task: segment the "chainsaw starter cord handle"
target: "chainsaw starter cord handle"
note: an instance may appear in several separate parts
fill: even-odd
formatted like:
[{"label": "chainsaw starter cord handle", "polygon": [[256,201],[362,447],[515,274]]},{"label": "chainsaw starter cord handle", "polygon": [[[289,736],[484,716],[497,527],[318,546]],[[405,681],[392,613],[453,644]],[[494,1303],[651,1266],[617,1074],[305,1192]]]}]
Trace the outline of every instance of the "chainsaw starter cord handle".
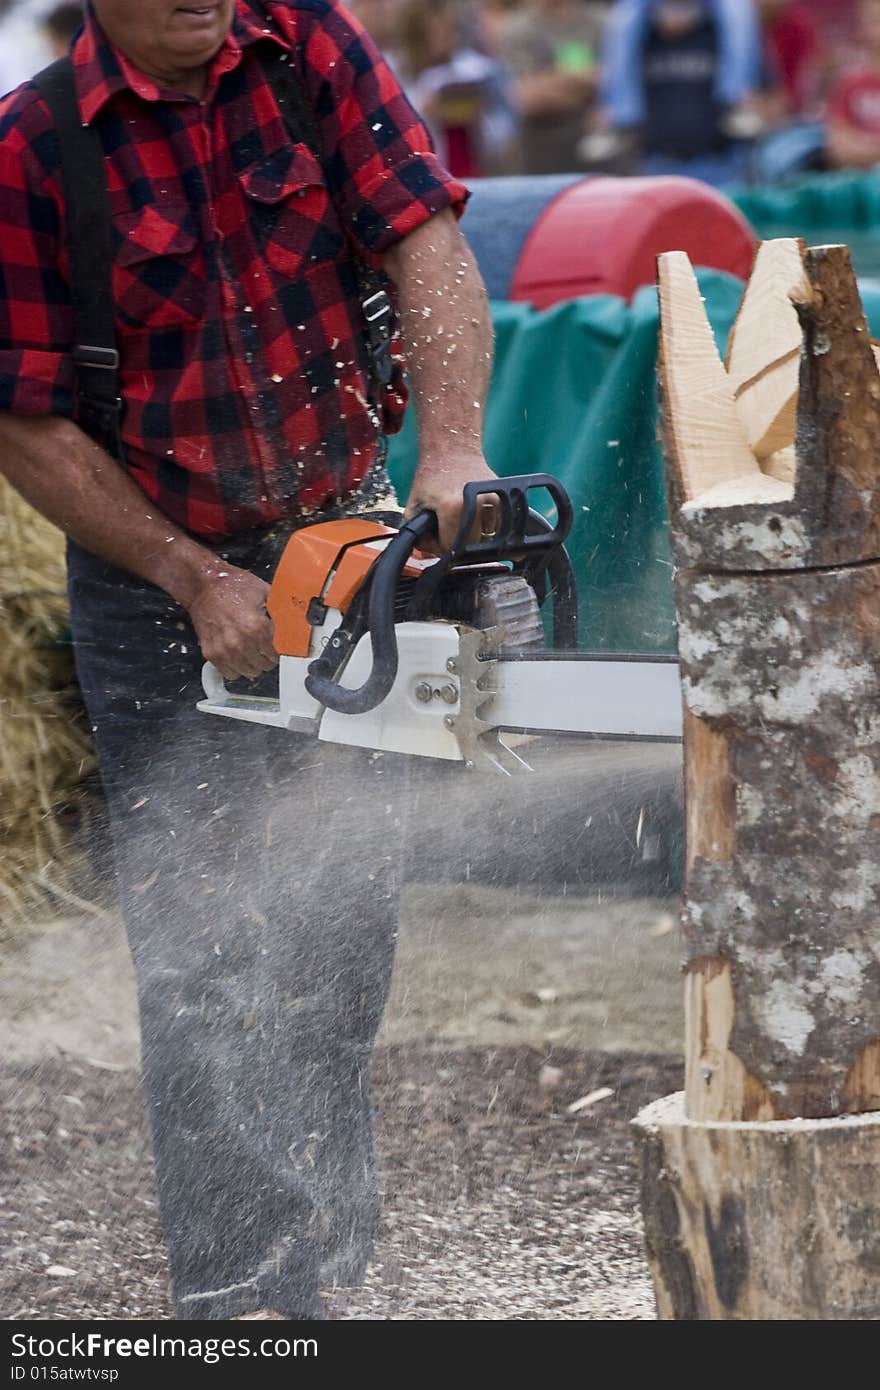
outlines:
[{"label": "chainsaw starter cord handle", "polygon": [[412,553],[428,536],[437,534],[437,517],[433,511],[422,511],[405,523],[387,546],[371,570],[369,601],[369,630],[372,653],[372,668],[366,681],[357,690],[346,689],[333,679],[331,662],[324,656],[311,663],[304,687],[320,704],[336,712],[353,715],[367,713],[382,703],[391,691],[398,672],[398,651],[395,627],[395,604],[400,577]]}]

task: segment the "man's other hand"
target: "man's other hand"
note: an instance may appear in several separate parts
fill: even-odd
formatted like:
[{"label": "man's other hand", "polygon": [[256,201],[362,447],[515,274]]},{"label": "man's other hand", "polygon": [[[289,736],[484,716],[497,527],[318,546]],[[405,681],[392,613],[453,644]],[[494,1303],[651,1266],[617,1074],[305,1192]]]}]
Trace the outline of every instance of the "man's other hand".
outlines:
[{"label": "man's other hand", "polygon": [[204,658],[215,665],[226,680],[233,680],[242,677],[253,679],[272,669],[279,663],[273,640],[273,624],[265,608],[270,586],[248,571],[230,565],[217,568],[202,582],[188,608]]},{"label": "man's other hand", "polygon": [[[423,460],[416,473],[407,503],[406,512],[407,519],[424,509],[433,510],[437,514],[439,535],[438,554],[449,550],[460,528],[464,486],[470,482],[480,482],[497,477],[481,456],[468,455],[464,457],[452,456],[442,459]],[[481,501],[473,533],[468,540],[474,542],[493,533],[487,522],[490,509],[497,516],[495,495],[488,494]],[[433,550],[434,546],[426,545],[424,549]]]}]

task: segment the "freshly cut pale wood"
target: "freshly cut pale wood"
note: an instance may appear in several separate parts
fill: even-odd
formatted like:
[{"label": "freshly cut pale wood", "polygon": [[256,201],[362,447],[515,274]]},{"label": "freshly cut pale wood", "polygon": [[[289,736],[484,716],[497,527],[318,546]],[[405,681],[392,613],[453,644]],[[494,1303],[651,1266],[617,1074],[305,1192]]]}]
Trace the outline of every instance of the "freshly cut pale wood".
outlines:
[{"label": "freshly cut pale wood", "polygon": [[738,395],[772,366],[799,355],[802,343],[802,333],[792,297],[798,291],[802,297],[807,288],[803,262],[805,246],[800,239],[782,238],[761,243],[756,254],[751,276],[747,284],[729,340],[726,365],[734,393]]},{"label": "freshly cut pale wood", "polygon": [[875,1040],[868,1045],[857,1059],[844,1085],[844,1104],[847,1111],[873,1110],[880,1111],[880,1040]]},{"label": "freshly cut pale wood", "polygon": [[784,481],[775,474],[769,474],[758,469],[757,473],[740,476],[719,483],[683,505],[682,512],[686,515],[698,510],[762,504],[773,505],[791,500],[793,496],[793,483]]},{"label": "freshly cut pale wood", "polygon": [[685,978],[686,1058],[686,1107],[689,1118],[719,1122],[734,1118],[751,1121],[776,1119],[773,1101],[764,1085],[750,1073],[730,1046],[736,1020],[736,1002],[730,963],[722,958],[697,959],[690,963]]},{"label": "freshly cut pale wood", "polygon": [[797,395],[802,334],[792,296],[804,297],[807,287],[803,261],[805,246],[799,239],[787,238],[762,243],[758,250],[751,275],[729,340],[727,369],[749,445],[759,461],[793,443],[795,435]]},{"label": "freshly cut pale wood", "polygon": [[791,443],[788,447],[782,449],[761,461],[762,471],[768,476],[793,487],[796,479],[796,469],[797,461],[795,444]]},{"label": "freshly cut pale wood", "polygon": [[795,438],[800,366],[800,351],[798,350],[768,367],[759,376],[741,388],[736,395],[736,405],[752,449],[759,461],[791,445]]},{"label": "freshly cut pale wood", "polygon": [[661,373],[665,412],[675,454],[684,501],[691,501],[723,483],[752,479],[758,488],[763,477],[736,409],[733,390],[719,354],[691,263],[684,252],[662,254],[657,265],[661,312]]},{"label": "freshly cut pale wood", "polygon": [[736,852],[736,789],[731,762],[731,752],[725,732],[691,715],[685,707],[684,714],[685,743],[689,756],[685,765],[687,865],[689,872],[697,861],[728,863]]},{"label": "freshly cut pale wood", "polygon": [[812,1121],[722,1124],[694,1122],[686,1117],[682,1095],[674,1095],[645,1108],[634,1122],[639,1141],[646,1243],[661,1320],[880,1320],[880,1261],[877,1257],[877,1233],[880,1228],[880,1114]]},{"label": "freshly cut pale wood", "polygon": [[[737,408],[747,433],[750,445],[765,472],[773,472],[765,466],[768,459],[786,451],[794,445],[796,435],[801,363],[800,349],[772,364],[756,378],[739,389],[736,395]],[[872,342],[875,359],[880,367],[880,346]]]},{"label": "freshly cut pale wood", "polygon": [[[705,342],[708,332],[693,303],[694,291],[679,260],[664,256],[661,265],[661,429],[666,457],[674,558],[679,571],[746,572],[808,569],[874,560],[880,556],[880,470],[877,466],[877,441],[880,436],[880,349],[872,343],[846,247],[822,247],[804,252],[804,280],[790,291],[804,338],[801,351],[764,368],[776,381],[790,374],[784,407],[772,414],[772,437],[757,441],[761,458],[749,450],[762,476],[756,482],[729,421],[728,402],[720,388],[718,399],[696,411],[687,394],[692,373],[680,338],[700,336],[702,362],[713,360]],[[745,395],[763,388],[751,377],[734,409],[740,409]],[[706,419],[715,410],[719,428],[706,435]],[[702,417],[698,442],[694,443],[696,413]]]},{"label": "freshly cut pale wood", "polygon": [[[730,963],[715,957],[691,959],[685,978],[686,1050],[686,1086],[688,1115],[700,1119],[774,1118],[775,1112],[761,1083],[752,1078],[730,1046],[736,1014]],[[726,731],[695,717],[685,709],[686,764],[685,768],[687,869],[690,876],[700,864],[729,865],[737,854],[737,790],[733,753]]]}]

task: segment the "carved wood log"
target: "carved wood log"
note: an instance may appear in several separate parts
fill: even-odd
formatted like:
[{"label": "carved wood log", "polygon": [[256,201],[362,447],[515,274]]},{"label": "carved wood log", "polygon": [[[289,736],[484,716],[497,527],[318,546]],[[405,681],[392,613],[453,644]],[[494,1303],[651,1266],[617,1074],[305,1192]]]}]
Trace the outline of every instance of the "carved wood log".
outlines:
[{"label": "carved wood log", "polygon": [[[641,1119],[646,1220],[662,1317],[880,1316],[880,1181],[867,1197],[852,1187],[853,1210],[866,1208],[865,1238],[875,1266],[845,1277],[835,1311],[806,1287],[809,1263],[780,1255],[781,1294],[765,1241],[750,1286],[726,1301],[712,1282],[712,1244],[726,1248],[722,1204],[733,1202],[753,1240],[767,1210],[779,1208],[791,1251],[810,1233],[796,1230],[802,1213],[819,1201],[821,1124],[798,1146],[777,1122],[880,1110],[880,377],[846,248],[805,249],[792,243],[758,256],[727,357],[737,380],[723,368],[695,303],[695,282],[686,257],[661,257],[661,387],[684,698],[688,857],[684,912],[686,951],[686,1119],[657,1126],[649,1111]],[[663,1185],[675,1197],[681,1258],[689,1259],[698,1312],[685,1315],[668,1291],[673,1247],[657,1225]],[[785,408],[769,390],[757,403],[742,386],[788,368],[792,332],[801,333],[795,439],[785,441]],[[872,1124],[851,1177],[863,1184],[865,1163],[880,1162],[880,1124]],[[754,327],[768,306],[787,322],[765,341]],[[758,458],[770,433],[778,452]],[[826,1248],[844,1250],[842,1230]],[[842,1222],[846,1201],[829,1207]],[[765,359],[782,349],[781,369]]]}]

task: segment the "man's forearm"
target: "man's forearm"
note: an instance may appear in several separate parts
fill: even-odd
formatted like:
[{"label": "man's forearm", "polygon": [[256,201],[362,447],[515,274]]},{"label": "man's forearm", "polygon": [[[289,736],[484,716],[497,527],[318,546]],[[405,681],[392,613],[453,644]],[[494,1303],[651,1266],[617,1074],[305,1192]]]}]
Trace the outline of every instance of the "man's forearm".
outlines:
[{"label": "man's forearm", "polygon": [[192,603],[200,587],[221,567],[210,549],[200,545],[156,509],[125,471],[71,421],[54,417],[24,417],[0,413],[0,471],[35,509],[90,551],[160,587],[186,607]]},{"label": "man's forearm", "polygon": [[493,357],[493,339],[486,292],[472,253],[459,230],[452,212],[433,218],[399,245],[385,263],[397,286],[401,313],[402,334],[413,391],[423,459],[448,452],[451,440],[459,449],[481,455],[485,403]]},{"label": "man's forearm", "polygon": [[402,332],[419,427],[420,450],[419,463],[408,502],[408,513],[427,507],[437,513],[441,547],[448,548],[457,534],[464,483],[494,477],[484,460],[482,449],[484,413],[493,359],[493,337],[486,293],[472,254],[460,232],[452,212],[439,215],[405,239],[386,257],[385,267],[397,286],[401,311]]},{"label": "man's forearm", "polygon": [[52,417],[21,417],[0,413],[0,471],[31,505],[89,551],[163,589],[189,612],[203,656],[229,678],[257,676],[277,664],[271,621],[266,612],[267,584],[255,575],[219,561],[208,547],[199,544],[162,514],[120,466],[70,421]]}]

